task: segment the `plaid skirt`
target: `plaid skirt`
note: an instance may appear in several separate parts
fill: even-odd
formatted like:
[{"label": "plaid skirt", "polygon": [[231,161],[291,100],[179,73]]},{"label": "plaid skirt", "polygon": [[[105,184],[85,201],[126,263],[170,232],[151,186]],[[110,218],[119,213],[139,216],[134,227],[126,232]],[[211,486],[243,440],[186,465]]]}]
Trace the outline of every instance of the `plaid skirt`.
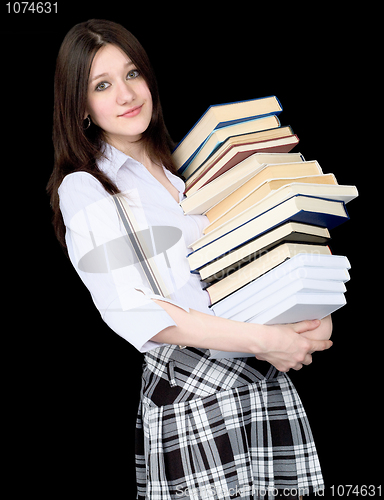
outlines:
[{"label": "plaid skirt", "polygon": [[176,346],[164,346],[145,354],[142,385],[141,403],[138,414],[136,432],[137,500],[214,499],[242,499],[297,498],[324,488],[319,461],[308,420],[300,399],[288,376],[267,363],[251,358],[208,360],[209,351],[193,348],[180,349]]}]

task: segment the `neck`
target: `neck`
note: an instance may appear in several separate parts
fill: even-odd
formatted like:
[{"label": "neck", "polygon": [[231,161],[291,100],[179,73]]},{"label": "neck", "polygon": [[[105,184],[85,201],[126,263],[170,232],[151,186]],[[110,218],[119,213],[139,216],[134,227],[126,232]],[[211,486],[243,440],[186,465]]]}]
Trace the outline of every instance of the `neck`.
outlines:
[{"label": "neck", "polygon": [[139,162],[143,165],[150,171],[153,169],[157,169],[158,165],[152,162],[147,153],[144,146],[143,141],[142,143],[139,136],[137,140],[131,142],[126,139],[127,138],[119,140],[118,138],[109,139],[108,137],[107,142],[114,147]]},{"label": "neck", "polygon": [[127,155],[140,162],[147,157],[145,150],[144,145],[141,141],[141,136],[137,136],[137,140],[130,141],[125,138],[114,137],[112,138],[107,137],[105,141],[114,147]]}]

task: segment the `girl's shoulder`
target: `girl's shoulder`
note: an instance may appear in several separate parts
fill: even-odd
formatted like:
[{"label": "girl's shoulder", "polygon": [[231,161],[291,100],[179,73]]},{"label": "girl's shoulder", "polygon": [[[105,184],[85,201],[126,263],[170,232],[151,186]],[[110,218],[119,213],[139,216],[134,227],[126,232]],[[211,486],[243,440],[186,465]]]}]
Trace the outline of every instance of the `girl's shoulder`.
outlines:
[{"label": "girl's shoulder", "polygon": [[107,192],[99,180],[90,173],[83,171],[76,171],[65,176],[58,189],[60,204],[60,208],[62,212],[73,214],[93,204],[107,199],[111,199],[111,195]]}]

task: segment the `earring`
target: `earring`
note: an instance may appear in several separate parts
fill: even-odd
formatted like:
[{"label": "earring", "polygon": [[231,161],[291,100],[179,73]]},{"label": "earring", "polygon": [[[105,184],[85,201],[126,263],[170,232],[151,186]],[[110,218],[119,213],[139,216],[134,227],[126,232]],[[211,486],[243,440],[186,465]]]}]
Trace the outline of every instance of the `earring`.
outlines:
[{"label": "earring", "polygon": [[87,130],[91,125],[91,120],[89,114],[84,121],[88,120],[87,124],[86,125],[83,129],[83,130]]}]

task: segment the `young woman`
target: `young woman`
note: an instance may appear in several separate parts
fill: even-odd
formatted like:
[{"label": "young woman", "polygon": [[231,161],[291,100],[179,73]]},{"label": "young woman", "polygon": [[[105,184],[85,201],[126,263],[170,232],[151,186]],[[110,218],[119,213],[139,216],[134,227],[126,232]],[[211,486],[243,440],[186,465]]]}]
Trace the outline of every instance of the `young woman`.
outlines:
[{"label": "young woman", "polygon": [[[110,327],[144,354],[143,385],[137,423],[136,453],[138,498],[156,500],[183,498],[292,498],[324,487],[316,449],[302,404],[286,373],[291,368],[297,370],[311,363],[311,353],[330,348],[331,319],[273,326],[243,323],[216,317],[209,308],[209,299],[199,279],[190,273],[186,257],[188,245],[199,238],[208,220],[202,215],[185,216],[179,204],[183,197],[184,183],[177,175],[171,157],[172,142],[165,127],[155,78],[145,51],[133,35],[118,24],[100,19],[77,24],[65,37],[58,56],[55,78],[54,126],[55,166],[48,185],[57,237],[90,293],[103,319]],[[146,280],[139,262],[126,258],[133,253],[112,198],[124,195],[141,230],[157,228],[174,231],[171,247],[155,258],[170,293],[168,297],[155,294]],[[209,349],[252,353],[254,357],[233,359],[209,360]]]}]

